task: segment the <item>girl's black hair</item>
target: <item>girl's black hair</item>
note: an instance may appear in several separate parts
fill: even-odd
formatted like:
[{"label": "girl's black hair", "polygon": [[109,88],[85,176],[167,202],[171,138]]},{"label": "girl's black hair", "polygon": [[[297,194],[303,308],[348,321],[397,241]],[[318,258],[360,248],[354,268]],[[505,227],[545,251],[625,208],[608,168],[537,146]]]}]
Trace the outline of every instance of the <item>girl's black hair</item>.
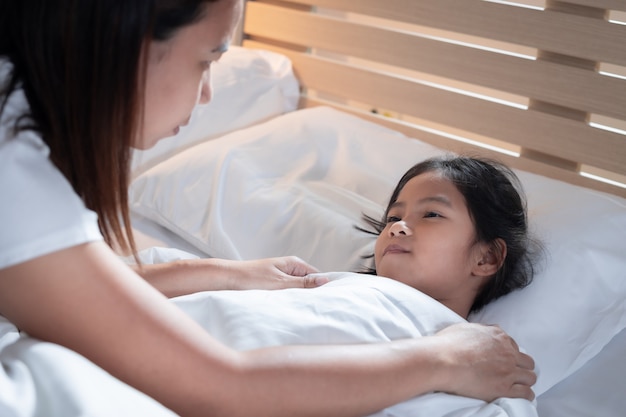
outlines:
[{"label": "girl's black hair", "polygon": [[[534,274],[536,258],[543,250],[541,243],[531,237],[528,229],[527,206],[521,183],[515,173],[507,166],[497,161],[485,158],[447,155],[428,159],[413,166],[403,175],[393,192],[381,221],[364,214],[363,219],[374,231],[368,230],[357,226],[358,229],[371,234],[379,235],[385,227],[389,209],[396,201],[401,190],[413,178],[426,172],[437,172],[444,178],[452,182],[463,196],[476,231],[476,241],[489,243],[501,238],[507,244],[507,253],[502,266],[496,273],[483,287],[477,296],[469,312],[476,312],[488,303],[516,289],[522,288],[531,283]],[[375,265],[360,272],[376,274]],[[373,258],[372,254],[365,258]]]}]

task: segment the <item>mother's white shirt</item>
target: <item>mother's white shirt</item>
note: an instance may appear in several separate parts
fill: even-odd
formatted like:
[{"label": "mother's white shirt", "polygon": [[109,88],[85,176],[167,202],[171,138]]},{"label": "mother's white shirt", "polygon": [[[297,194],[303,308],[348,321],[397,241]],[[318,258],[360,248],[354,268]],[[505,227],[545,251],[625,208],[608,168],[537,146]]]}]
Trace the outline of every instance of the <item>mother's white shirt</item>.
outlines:
[{"label": "mother's white shirt", "polygon": [[[0,269],[26,261],[52,252],[86,242],[102,239],[97,223],[96,214],[86,208],[67,180],[49,159],[49,149],[36,132],[30,131],[15,132],[15,121],[28,112],[28,106],[24,93],[21,89],[16,89],[9,97],[0,116],[0,198]],[[0,61],[0,85],[5,85],[11,66],[9,61]]]}]

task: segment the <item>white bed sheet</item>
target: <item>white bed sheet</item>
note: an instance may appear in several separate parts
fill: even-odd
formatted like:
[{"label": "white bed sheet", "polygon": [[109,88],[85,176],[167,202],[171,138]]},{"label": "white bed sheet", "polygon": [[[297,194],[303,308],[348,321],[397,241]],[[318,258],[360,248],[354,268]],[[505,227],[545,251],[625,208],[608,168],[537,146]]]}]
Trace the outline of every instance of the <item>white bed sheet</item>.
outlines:
[{"label": "white bed sheet", "polygon": [[626,330],[622,330],[598,355],[593,358],[579,370],[537,398],[538,412],[541,417],[623,417],[626,413]]}]

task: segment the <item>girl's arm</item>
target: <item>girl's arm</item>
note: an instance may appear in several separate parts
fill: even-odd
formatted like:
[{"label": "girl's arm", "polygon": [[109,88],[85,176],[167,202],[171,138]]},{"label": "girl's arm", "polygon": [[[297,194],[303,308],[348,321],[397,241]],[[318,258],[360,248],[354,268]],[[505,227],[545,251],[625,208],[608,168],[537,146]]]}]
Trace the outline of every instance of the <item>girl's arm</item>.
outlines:
[{"label": "girl's arm", "polygon": [[132,266],[134,270],[166,296],[171,297],[202,291],[215,290],[270,289],[278,289],[298,287],[310,288],[325,284],[327,280],[320,277],[315,278],[306,275],[320,271],[294,256],[244,261],[237,261],[213,258],[201,259],[187,259],[158,264],[145,264],[140,267]]},{"label": "girl's arm", "polygon": [[0,313],[32,336],[63,345],[83,355],[113,375],[146,393],[181,415],[244,416],[353,416],[364,415],[422,393],[437,390],[490,399],[500,396],[533,397],[530,387],[535,381],[532,360],[519,352],[510,338],[497,328],[466,324],[450,328],[436,336],[381,344],[344,346],[280,347],[244,352],[236,352],[220,344],[149,284],[135,274],[102,242],[94,242],[59,251],[0,271]]}]

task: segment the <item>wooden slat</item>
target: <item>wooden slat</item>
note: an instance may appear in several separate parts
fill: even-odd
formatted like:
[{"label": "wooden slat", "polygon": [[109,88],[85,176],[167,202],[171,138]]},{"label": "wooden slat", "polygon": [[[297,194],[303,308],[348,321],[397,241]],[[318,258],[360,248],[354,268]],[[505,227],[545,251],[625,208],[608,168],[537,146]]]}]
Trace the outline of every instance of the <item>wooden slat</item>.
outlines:
[{"label": "wooden slat", "polygon": [[626,1],[622,0],[563,0],[564,3],[569,3],[574,4],[596,8],[606,9],[611,10],[626,11]]},{"label": "wooden slat", "polygon": [[582,123],[538,112],[522,110],[409,81],[313,57],[306,54],[294,53],[284,49],[280,51],[291,58],[299,80],[307,87],[405,114],[504,141],[551,155],[602,168],[626,175],[626,145],[622,135],[590,127]]},{"label": "wooden slat", "polygon": [[544,61],[536,61],[468,47],[436,40],[334,19],[252,2],[248,5],[245,29],[247,34],[321,49],[422,72],[482,86],[585,111],[616,118],[625,117],[623,110],[626,106],[626,80],[604,76],[592,71],[570,68]]},{"label": "wooden slat", "polygon": [[341,111],[349,113],[364,119],[384,126],[404,134],[408,137],[417,139],[437,147],[461,154],[479,155],[494,158],[514,168],[531,172],[584,187],[617,195],[626,198],[626,188],[613,185],[584,177],[577,173],[539,162],[521,157],[517,157],[505,154],[465,142],[458,141],[431,131],[390,118],[357,110],[331,102],[313,98],[303,97],[301,104],[302,109],[318,106],[329,106]]},{"label": "wooden slat", "polygon": [[[289,0],[293,3],[332,8],[338,10],[358,13],[403,22],[517,44],[600,62],[605,62],[626,66],[626,52],[623,45],[626,38],[626,26],[615,24],[602,20],[552,11],[545,11],[478,0],[388,0],[383,2],[378,0]],[[250,1],[249,6],[255,3]]]}]

